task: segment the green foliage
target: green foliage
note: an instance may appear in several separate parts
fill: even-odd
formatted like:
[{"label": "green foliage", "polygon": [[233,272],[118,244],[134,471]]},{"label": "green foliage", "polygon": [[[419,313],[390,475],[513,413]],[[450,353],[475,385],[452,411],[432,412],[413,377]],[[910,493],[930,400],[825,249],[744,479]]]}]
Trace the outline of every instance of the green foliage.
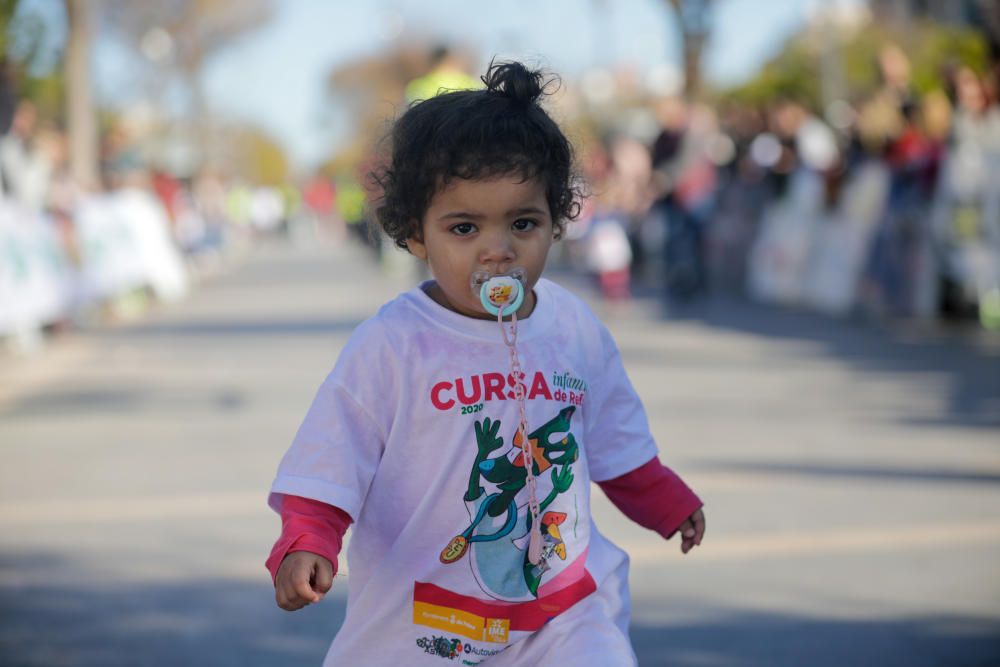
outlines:
[{"label": "green foliage", "polygon": [[980,73],[986,72],[989,59],[988,46],[985,37],[977,32],[952,28],[929,29],[925,25],[921,47],[910,51],[913,69],[912,73],[913,83],[918,92],[925,93],[943,86],[942,75],[946,66],[960,64],[968,66]]},{"label": "green foliage", "polygon": [[18,96],[32,100],[35,104],[41,119],[57,123],[61,122],[64,115],[65,103],[65,93],[64,76],[60,70],[46,76],[36,77],[26,76],[19,83]]},{"label": "green foliage", "polygon": [[910,60],[912,86],[920,94],[944,88],[948,68],[957,65],[966,65],[979,72],[986,70],[988,59],[988,48],[986,40],[981,33],[960,27],[924,22],[911,24],[909,30],[893,29],[871,25],[844,45],[840,53],[849,91],[856,97],[871,94],[880,84],[877,65],[879,51],[888,44],[897,44]]},{"label": "green foliage", "polygon": [[[897,44],[910,59],[912,85],[917,93],[922,94],[945,87],[945,77],[949,67],[961,64],[980,72],[985,71],[989,60],[987,42],[980,32],[965,28],[928,22],[913,22],[906,30],[872,24],[854,34],[833,36],[833,39],[848,98],[855,100],[864,99],[877,90],[881,82],[878,67],[879,52],[889,44]],[[719,97],[724,101],[760,106],[766,106],[783,99],[795,100],[816,111],[821,105],[821,87],[820,52],[814,36],[803,33],[790,39],[780,53],[762,68],[756,76],[745,84],[720,92]]]},{"label": "green foliage", "polygon": [[10,43],[14,32],[12,28],[15,21],[20,0],[0,0],[0,54],[6,55],[10,47]]},{"label": "green foliage", "polygon": [[[63,72],[57,67],[49,67],[47,71],[41,67],[47,27],[41,15],[24,9],[20,0],[0,0],[0,60],[6,71],[6,79],[0,83],[11,87],[16,98],[33,100],[42,120],[52,122],[60,121],[63,113],[65,89]],[[53,59],[51,63],[56,64],[59,59]]]},{"label": "green foliage", "polygon": [[727,101],[754,106],[764,106],[783,99],[797,100],[810,107],[818,105],[820,97],[818,60],[805,43],[798,40],[791,40],[775,59],[765,65],[755,78],[741,86],[723,93],[723,98]]}]

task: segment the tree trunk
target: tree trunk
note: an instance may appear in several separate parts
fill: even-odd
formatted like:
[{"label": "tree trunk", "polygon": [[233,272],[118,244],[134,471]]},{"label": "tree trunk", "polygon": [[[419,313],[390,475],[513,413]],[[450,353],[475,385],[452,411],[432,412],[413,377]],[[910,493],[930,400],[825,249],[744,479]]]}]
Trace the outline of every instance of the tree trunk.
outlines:
[{"label": "tree trunk", "polygon": [[90,50],[93,32],[93,10],[94,0],[64,0],[68,26],[68,35],[64,67],[65,67],[67,116],[71,175],[76,182],[86,188],[98,186],[98,137],[97,120],[91,94]]},{"label": "tree trunk", "polygon": [[684,92],[688,99],[696,99],[702,90],[701,57],[709,32],[712,0],[668,0],[669,5],[673,8],[681,34],[683,65],[685,76]]},{"label": "tree trunk", "polygon": [[683,48],[685,83],[684,88],[685,97],[689,99],[696,99],[701,91],[702,86],[701,67],[701,57],[704,41],[704,36],[684,33],[683,38]]}]

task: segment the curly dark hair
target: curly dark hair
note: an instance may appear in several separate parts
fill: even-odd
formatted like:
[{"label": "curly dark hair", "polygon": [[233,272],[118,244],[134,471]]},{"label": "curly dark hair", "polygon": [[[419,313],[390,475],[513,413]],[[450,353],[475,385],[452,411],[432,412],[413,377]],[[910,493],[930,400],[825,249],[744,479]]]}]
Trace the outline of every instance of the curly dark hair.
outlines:
[{"label": "curly dark hair", "polygon": [[397,246],[406,248],[406,239],[422,239],[422,221],[433,196],[454,178],[476,180],[515,174],[526,180],[537,179],[543,184],[557,239],[561,236],[566,222],[578,216],[583,192],[573,169],[573,151],[570,143],[554,120],[539,106],[539,100],[557,80],[517,62],[491,63],[482,79],[486,89],[448,92],[414,104],[397,120],[389,136],[392,157],[370,174],[381,193],[375,207],[375,214],[381,227]]}]

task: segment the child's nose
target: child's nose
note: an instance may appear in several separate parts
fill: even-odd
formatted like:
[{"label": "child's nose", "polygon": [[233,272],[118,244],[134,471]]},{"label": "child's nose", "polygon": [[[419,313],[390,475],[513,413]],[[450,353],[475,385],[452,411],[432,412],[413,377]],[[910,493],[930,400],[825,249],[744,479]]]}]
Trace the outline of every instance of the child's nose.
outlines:
[{"label": "child's nose", "polygon": [[500,233],[484,235],[479,260],[485,266],[501,267],[500,270],[515,259],[515,254],[512,242],[508,235]]}]

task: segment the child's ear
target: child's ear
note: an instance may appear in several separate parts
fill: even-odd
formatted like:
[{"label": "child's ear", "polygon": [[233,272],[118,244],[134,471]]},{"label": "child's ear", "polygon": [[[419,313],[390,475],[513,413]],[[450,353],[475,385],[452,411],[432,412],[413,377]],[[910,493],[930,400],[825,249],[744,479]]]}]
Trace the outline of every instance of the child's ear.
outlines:
[{"label": "child's ear", "polygon": [[411,237],[406,240],[407,247],[410,253],[419,259],[426,261],[427,255],[426,247],[422,241]]}]

